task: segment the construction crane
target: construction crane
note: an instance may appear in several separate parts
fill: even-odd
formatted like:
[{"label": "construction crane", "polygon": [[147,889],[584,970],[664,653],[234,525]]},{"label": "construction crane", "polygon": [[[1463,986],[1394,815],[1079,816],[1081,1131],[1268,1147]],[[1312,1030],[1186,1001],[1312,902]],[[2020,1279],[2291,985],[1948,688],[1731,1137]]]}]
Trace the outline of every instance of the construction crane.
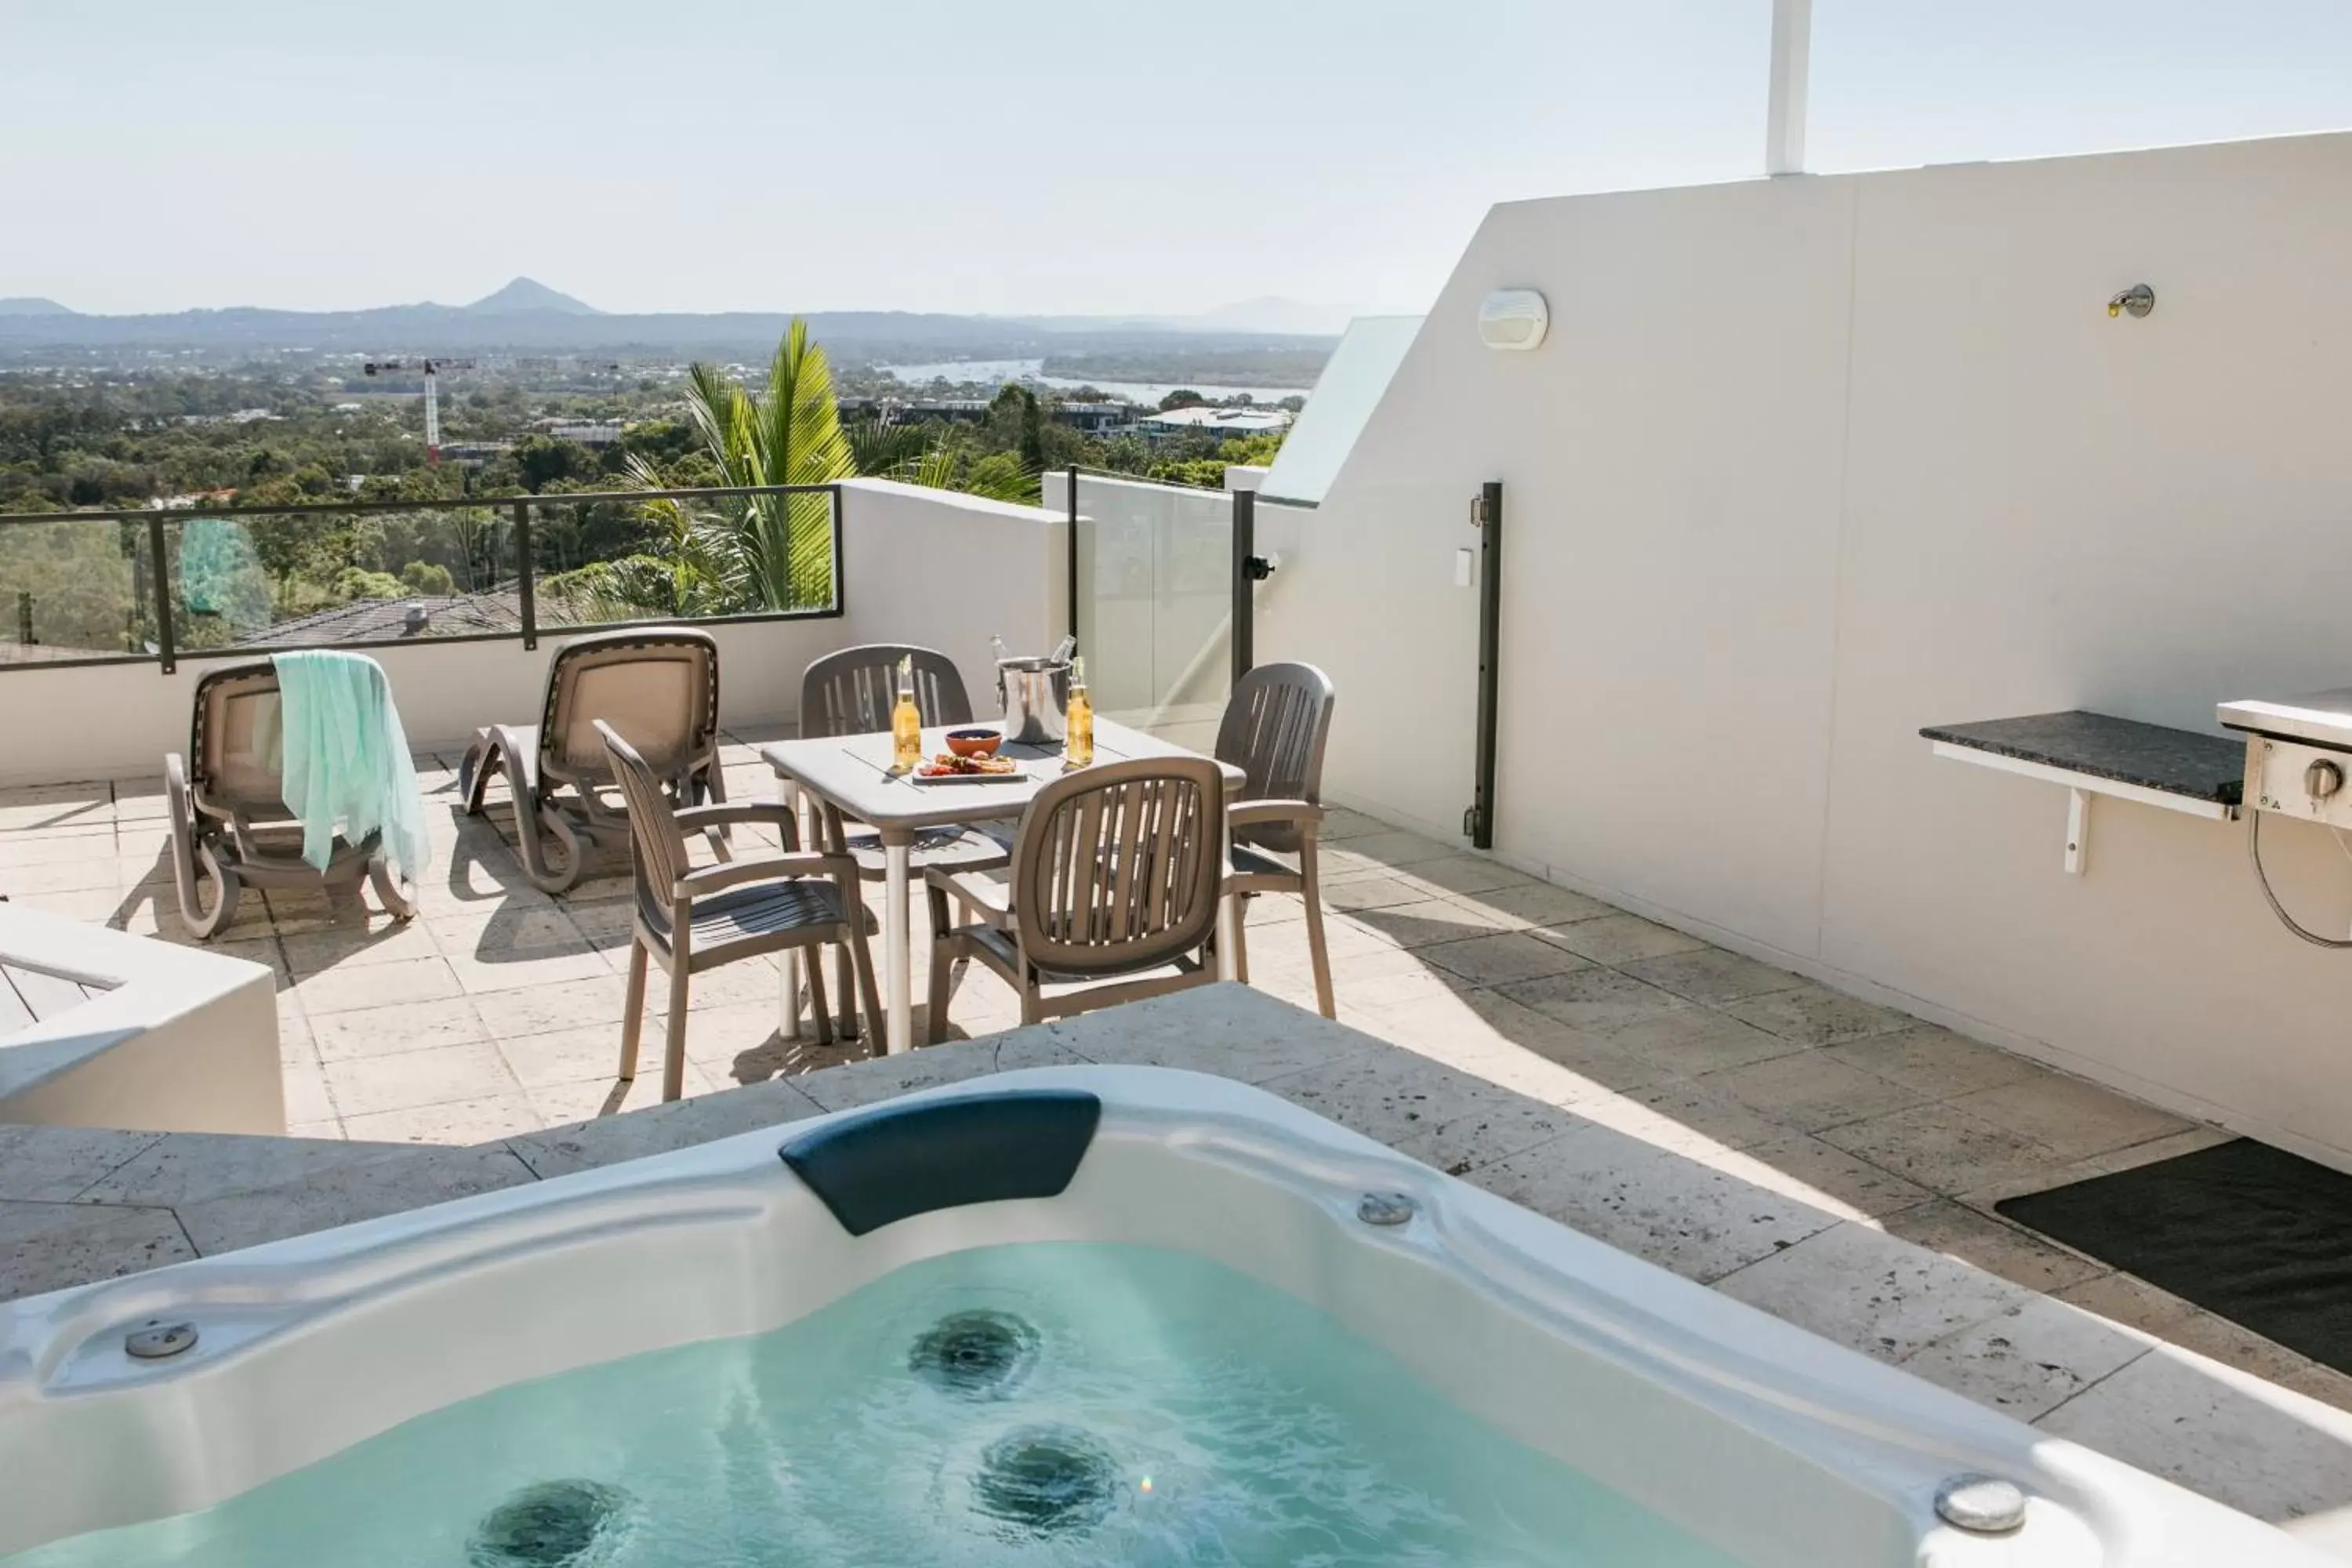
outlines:
[{"label": "construction crane", "polygon": [[436,376],[443,371],[475,369],[476,361],[467,358],[453,358],[445,356],[405,361],[395,359],[365,362],[364,374],[374,376],[380,373],[410,370],[421,371],[424,385],[425,411],[425,436],[428,463],[437,464],[440,459],[440,429],[438,414]]}]

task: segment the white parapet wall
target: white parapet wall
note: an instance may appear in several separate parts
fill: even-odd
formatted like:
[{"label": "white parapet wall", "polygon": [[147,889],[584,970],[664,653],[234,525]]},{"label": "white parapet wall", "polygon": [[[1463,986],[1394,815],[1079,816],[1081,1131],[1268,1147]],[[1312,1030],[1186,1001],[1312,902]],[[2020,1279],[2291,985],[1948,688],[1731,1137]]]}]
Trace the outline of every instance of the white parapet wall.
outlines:
[{"label": "white parapet wall", "polygon": [[[1479,484],[1505,486],[1497,852],[1649,913],[2162,1101],[2352,1167],[2352,1080],[2341,1051],[2352,956],[2308,948],[2274,924],[2248,870],[2242,826],[2107,802],[2087,876],[2060,869],[2064,790],[1932,756],[1919,727],[2075,707],[2210,732],[2217,700],[2340,686],[2352,678],[2352,135],[1510,203],[1489,214],[1305,533],[1294,578],[1261,612],[1258,656],[1313,658],[1333,673],[1341,699],[1328,780],[1334,795],[1445,834],[1471,800],[1478,595],[1454,571]],[[2312,925],[2352,930],[2352,866],[2317,829],[2285,824],[2264,838],[2283,894]],[[1544,293],[1550,336],[1535,353],[1494,352],[1475,331],[1480,300],[1503,287]],[[2153,314],[2109,316],[2108,300],[2139,282],[2155,289]]]},{"label": "white parapet wall", "polygon": [[[1015,504],[878,479],[856,479],[845,486],[844,527],[845,625],[838,634],[840,647],[887,641],[937,647],[955,659],[979,717],[995,716],[995,664],[990,638],[999,635],[1014,653],[1047,653],[1065,630],[1068,604],[1067,526],[1065,509]],[[794,666],[792,708],[796,712],[799,666]]]},{"label": "white parapet wall", "polygon": [[92,988],[89,998],[0,1037],[0,1124],[26,1122],[169,1131],[278,1134],[286,1131],[274,978],[269,967],[240,959],[0,903],[0,963]]},{"label": "white parapet wall", "polygon": [[[811,660],[854,642],[916,642],[948,650],[962,668],[978,711],[994,712],[990,634],[1002,633],[1014,647],[1049,647],[1066,617],[1066,522],[1061,512],[887,481],[858,479],[845,484],[843,512],[845,614],[826,618],[705,623],[721,646],[721,720],[737,725],[789,722],[797,717],[800,676]],[[0,667],[0,784],[157,776],[165,752],[187,749],[194,686],[220,658],[183,659],[169,677],[150,662],[51,668]],[[386,668],[409,739],[419,747],[448,746],[488,722],[533,723],[538,718],[549,658],[568,634],[551,627],[534,650],[515,640],[430,643],[367,650]]]}]

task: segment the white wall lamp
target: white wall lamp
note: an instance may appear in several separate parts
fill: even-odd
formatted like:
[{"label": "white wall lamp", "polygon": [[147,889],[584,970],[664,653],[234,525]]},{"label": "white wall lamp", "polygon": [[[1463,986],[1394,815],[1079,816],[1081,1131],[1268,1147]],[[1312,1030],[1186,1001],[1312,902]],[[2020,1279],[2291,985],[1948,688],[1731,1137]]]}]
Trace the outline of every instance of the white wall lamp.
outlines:
[{"label": "white wall lamp", "polygon": [[1548,333],[1549,319],[1547,301],[1539,291],[1522,289],[1502,289],[1489,293],[1479,307],[1478,328],[1480,338],[1490,349],[1522,352],[1534,350],[1543,342]]}]

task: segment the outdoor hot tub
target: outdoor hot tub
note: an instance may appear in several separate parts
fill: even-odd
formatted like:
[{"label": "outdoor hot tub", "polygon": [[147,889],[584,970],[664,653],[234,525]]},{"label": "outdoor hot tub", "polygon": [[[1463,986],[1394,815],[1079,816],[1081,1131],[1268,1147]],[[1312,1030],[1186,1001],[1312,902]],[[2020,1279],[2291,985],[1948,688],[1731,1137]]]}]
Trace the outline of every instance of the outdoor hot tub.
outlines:
[{"label": "outdoor hot tub", "polygon": [[723,1564],[1292,1563],[1837,1568],[2323,1563],[2269,1526],[1969,1404],[1437,1173],[1261,1091],[1198,1075],[1135,1067],[1030,1071],[0,1307],[0,1557],[10,1568],[468,1564],[483,1568],[719,1568]]}]

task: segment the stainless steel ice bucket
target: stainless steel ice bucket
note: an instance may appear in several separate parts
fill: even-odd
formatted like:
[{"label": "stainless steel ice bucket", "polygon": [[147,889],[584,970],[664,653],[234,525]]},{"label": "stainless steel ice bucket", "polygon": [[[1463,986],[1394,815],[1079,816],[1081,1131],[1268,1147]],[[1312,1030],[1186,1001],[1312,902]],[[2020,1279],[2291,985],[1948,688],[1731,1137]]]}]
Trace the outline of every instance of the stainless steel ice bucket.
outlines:
[{"label": "stainless steel ice bucket", "polygon": [[998,683],[1003,731],[1009,742],[1033,743],[1059,743],[1066,738],[1068,685],[1071,667],[1068,661],[1039,656],[998,659]]}]

